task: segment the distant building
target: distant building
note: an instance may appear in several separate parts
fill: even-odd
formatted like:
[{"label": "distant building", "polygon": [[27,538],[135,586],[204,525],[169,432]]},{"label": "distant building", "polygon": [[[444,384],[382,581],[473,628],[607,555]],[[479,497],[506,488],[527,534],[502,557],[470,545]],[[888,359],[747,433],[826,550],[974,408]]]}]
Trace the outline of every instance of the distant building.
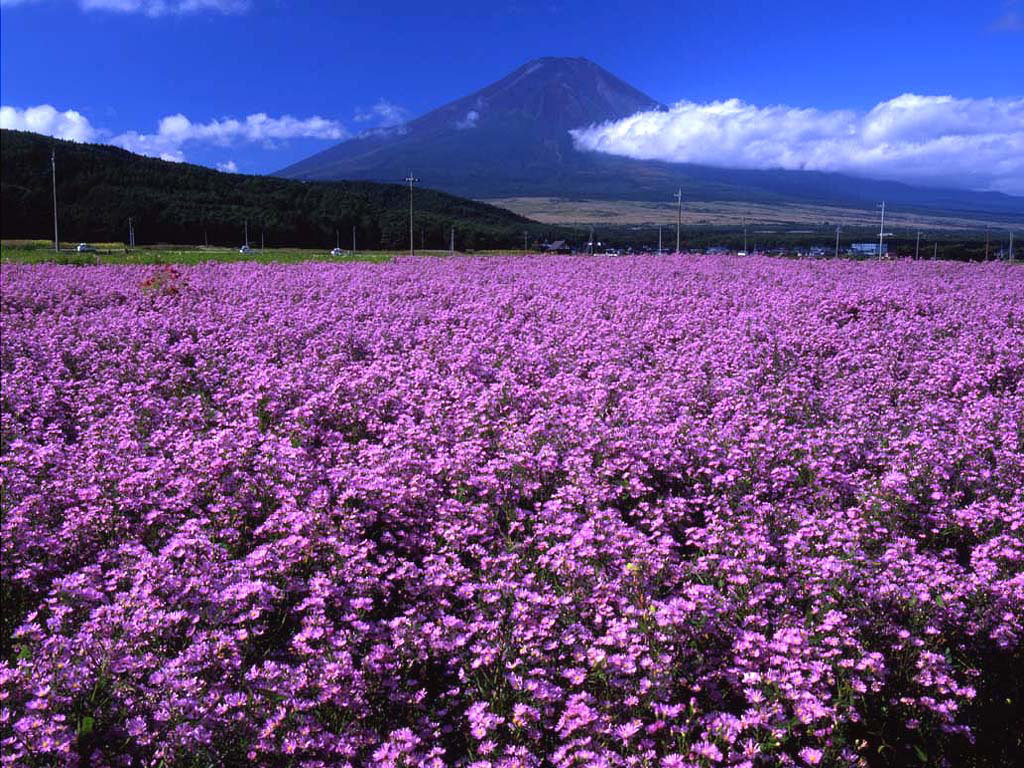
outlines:
[{"label": "distant building", "polygon": [[[854,243],[850,246],[850,250],[857,255],[879,256],[879,243]],[[883,243],[881,247],[881,256],[887,256],[887,244]]]}]

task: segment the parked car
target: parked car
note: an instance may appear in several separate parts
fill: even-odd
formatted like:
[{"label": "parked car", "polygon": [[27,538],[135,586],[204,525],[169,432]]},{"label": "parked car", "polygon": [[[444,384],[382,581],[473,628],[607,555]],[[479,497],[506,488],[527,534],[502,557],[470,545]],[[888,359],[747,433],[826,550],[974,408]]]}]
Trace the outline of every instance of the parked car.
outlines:
[{"label": "parked car", "polygon": [[330,253],[333,256],[341,256],[345,253],[344,252],[343,250],[337,247],[333,249],[332,249]]},{"label": "parked car", "polygon": [[244,246],[240,247],[238,252],[242,254],[249,254],[255,251],[247,245],[242,245]]},{"label": "parked car", "polygon": [[88,244],[86,243],[79,243],[76,248],[76,252],[94,252],[96,249]]}]

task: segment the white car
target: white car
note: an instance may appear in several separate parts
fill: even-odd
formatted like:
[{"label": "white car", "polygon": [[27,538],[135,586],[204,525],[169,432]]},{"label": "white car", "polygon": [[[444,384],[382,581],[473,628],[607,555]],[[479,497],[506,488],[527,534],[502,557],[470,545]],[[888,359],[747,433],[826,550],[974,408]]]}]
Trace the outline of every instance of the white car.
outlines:
[{"label": "white car", "polygon": [[94,252],[96,249],[88,244],[86,243],[79,243],[76,248],[76,252]]},{"label": "white car", "polygon": [[248,245],[244,245],[239,248],[238,252],[242,254],[249,254],[254,252],[252,248],[251,249]]},{"label": "white car", "polygon": [[333,249],[332,249],[330,253],[330,255],[335,256],[340,256],[344,255],[344,251],[337,247]]}]

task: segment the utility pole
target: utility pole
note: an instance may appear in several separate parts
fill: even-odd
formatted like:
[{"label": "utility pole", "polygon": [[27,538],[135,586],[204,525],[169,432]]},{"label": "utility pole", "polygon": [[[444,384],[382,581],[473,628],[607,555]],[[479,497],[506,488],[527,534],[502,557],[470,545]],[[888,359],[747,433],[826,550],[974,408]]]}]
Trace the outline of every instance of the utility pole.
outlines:
[{"label": "utility pole", "polygon": [[209,243],[208,242],[208,233],[206,228],[204,228],[204,247],[208,247]]},{"label": "utility pole", "polygon": [[885,202],[884,200],[881,204],[881,218],[879,238],[878,259],[882,258],[883,245],[884,239],[884,224]]},{"label": "utility pole", "polygon": [[450,256],[454,256],[454,226],[452,226],[450,232]]},{"label": "utility pole", "polygon": [[681,218],[681,209],[682,195],[681,188],[674,195],[678,202],[677,217],[677,221],[676,253],[680,253],[680,240]]},{"label": "utility pole", "polygon": [[523,234],[524,236],[524,256],[528,251],[528,231],[524,230]]},{"label": "utility pole", "polygon": [[590,227],[590,231],[588,247],[590,255],[593,255],[594,251],[594,228],[592,224]]},{"label": "utility pole", "polygon": [[354,254],[356,250],[356,227],[357,226],[353,225],[352,232],[352,250]]},{"label": "utility pole", "polygon": [[917,232],[917,236],[915,252],[915,260],[919,259],[919,255],[920,241],[921,233],[919,229]]},{"label": "utility pole", "polygon": [[55,146],[51,151],[52,182],[53,188],[53,210],[54,232],[54,250],[59,252],[59,242],[58,227],[57,208],[56,185],[55,154]]},{"label": "utility pole", "polygon": [[986,235],[985,258],[986,263],[989,259],[989,247],[990,237],[989,226],[986,226]]},{"label": "utility pole", "polygon": [[1012,263],[1015,259],[1013,246],[1014,238],[1014,233],[1013,231],[1010,232],[1009,249],[1009,261]]},{"label": "utility pole", "polygon": [[262,256],[264,249],[264,233],[262,229],[261,232],[261,247],[260,251]]},{"label": "utility pole", "polygon": [[937,260],[937,240],[933,245],[933,260]]},{"label": "utility pole", "polygon": [[835,258],[838,259],[839,255],[840,231],[842,225],[837,225],[836,228],[835,254]]},{"label": "utility pole", "polygon": [[245,246],[248,247],[249,243],[248,239],[247,220],[244,220],[244,234]]},{"label": "utility pole", "polygon": [[128,217],[128,224],[129,230],[128,247],[129,251],[134,249],[135,242],[133,222],[132,217]]},{"label": "utility pole", "polygon": [[409,226],[410,248],[410,255],[415,255],[413,220],[413,185],[419,181],[411,172],[404,180],[409,184]]},{"label": "utility pole", "polygon": [[658,250],[659,256],[663,252],[662,241],[662,228],[660,225],[658,231],[659,235],[658,246]]},{"label": "utility pole", "polygon": [[744,245],[743,250],[745,256],[747,253],[747,227],[745,215],[742,220],[744,237]]}]

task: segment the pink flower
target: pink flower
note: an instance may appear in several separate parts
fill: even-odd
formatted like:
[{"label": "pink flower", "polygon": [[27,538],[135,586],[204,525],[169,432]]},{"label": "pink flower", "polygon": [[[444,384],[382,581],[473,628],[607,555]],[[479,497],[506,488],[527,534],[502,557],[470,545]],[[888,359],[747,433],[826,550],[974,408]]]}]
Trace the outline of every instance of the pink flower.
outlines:
[{"label": "pink flower", "polygon": [[800,757],[808,766],[816,766],[820,763],[824,753],[822,750],[810,747],[805,747],[798,752]]}]

